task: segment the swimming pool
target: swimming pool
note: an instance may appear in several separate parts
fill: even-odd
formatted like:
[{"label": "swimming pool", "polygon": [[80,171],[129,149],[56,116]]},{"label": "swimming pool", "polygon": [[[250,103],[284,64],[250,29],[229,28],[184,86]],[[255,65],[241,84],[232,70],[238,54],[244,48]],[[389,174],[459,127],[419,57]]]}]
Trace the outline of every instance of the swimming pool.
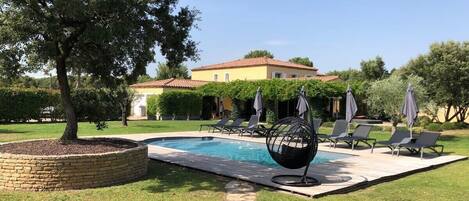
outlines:
[{"label": "swimming pool", "polygon": [[[174,138],[168,137],[170,138],[159,138],[146,142],[150,145],[153,145],[186,151],[195,154],[204,155],[226,159],[248,162],[254,163],[270,167],[280,167],[271,157],[268,152],[265,144],[260,143],[237,140],[212,137],[200,137]],[[345,158],[352,156],[353,155],[321,151],[318,152],[312,163],[316,164],[323,163],[333,160]]]}]

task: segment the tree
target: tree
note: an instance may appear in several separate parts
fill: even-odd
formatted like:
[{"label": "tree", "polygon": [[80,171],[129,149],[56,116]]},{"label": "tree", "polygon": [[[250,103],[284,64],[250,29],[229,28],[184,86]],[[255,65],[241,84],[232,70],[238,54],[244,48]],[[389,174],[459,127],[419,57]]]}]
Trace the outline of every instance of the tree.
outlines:
[{"label": "tree", "polygon": [[66,128],[60,140],[64,141],[77,139],[77,119],[70,93],[70,88],[67,73],[75,62],[80,62],[84,72],[94,77],[109,86],[117,86],[124,81],[133,81],[145,71],[146,65],[154,59],[154,46],[158,44],[162,55],[166,57],[170,66],[176,66],[190,58],[197,59],[196,43],[190,39],[189,33],[197,18],[198,11],[183,7],[176,12],[176,0],[154,1],[147,0],[137,1],[121,1],[103,0],[97,1],[75,0],[49,0],[37,1],[3,0],[0,9],[0,51],[16,51],[21,61],[22,68],[29,66],[41,67],[51,62],[55,65],[62,103],[65,112]]},{"label": "tree", "polygon": [[121,121],[123,126],[128,126],[127,119],[128,114],[127,112],[132,102],[135,98],[135,91],[130,88],[126,84],[122,84],[115,88],[117,89],[111,91],[112,100],[120,107],[121,111]]},{"label": "tree", "polygon": [[362,81],[364,80],[362,72],[360,70],[349,68],[348,70],[336,71],[338,70],[331,71],[325,74],[328,75],[334,75],[339,76],[340,79],[346,81]]},{"label": "tree", "polygon": [[165,63],[159,63],[157,68],[156,71],[157,72],[156,79],[159,80],[173,78],[180,78],[185,79],[189,78],[188,71],[187,67],[183,65],[176,66],[174,67],[170,67]]},{"label": "tree", "polygon": [[385,68],[385,64],[381,57],[378,56],[374,59],[373,59],[366,61],[361,61],[360,66],[361,64],[361,71],[364,79],[372,81],[384,78],[388,76],[389,74]]},{"label": "tree", "polygon": [[274,55],[270,52],[267,50],[253,50],[251,51],[243,57],[246,59],[249,58],[256,58],[263,57],[274,58]]},{"label": "tree", "polygon": [[444,121],[450,121],[454,119],[461,122],[468,118],[469,98],[469,41],[461,42],[449,41],[447,42],[435,43],[430,46],[430,50],[427,54],[421,55],[416,58],[411,60],[403,69],[405,75],[417,75],[423,78],[423,84],[429,92],[429,97],[439,106],[444,107],[445,110]]},{"label": "tree", "polygon": [[370,86],[367,90],[367,97],[366,102],[368,106],[369,112],[374,115],[378,115],[380,116],[383,114],[389,117],[392,123],[393,129],[395,129],[397,125],[402,119],[401,110],[405,95],[408,83],[412,84],[417,101],[418,105],[422,108],[426,103],[425,99],[426,95],[426,91],[422,85],[422,78],[415,76],[410,76],[405,79],[398,76],[393,75],[388,78],[372,82]]},{"label": "tree", "polygon": [[312,61],[307,57],[295,57],[290,59],[289,58],[289,62],[290,62],[303,65],[312,67],[314,66]]}]

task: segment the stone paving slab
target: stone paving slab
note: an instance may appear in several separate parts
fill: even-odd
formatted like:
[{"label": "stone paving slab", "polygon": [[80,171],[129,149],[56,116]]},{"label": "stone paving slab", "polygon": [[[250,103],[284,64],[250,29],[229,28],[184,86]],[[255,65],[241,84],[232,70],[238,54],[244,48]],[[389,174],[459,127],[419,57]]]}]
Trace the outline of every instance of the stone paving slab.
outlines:
[{"label": "stone paving slab", "polygon": [[[303,175],[303,169],[293,170],[280,167],[276,168],[268,167],[252,163],[237,161],[202,155],[193,154],[188,152],[151,145],[149,147],[149,158],[217,174],[287,191],[313,197],[318,197],[335,193],[342,193],[349,192],[361,187],[385,181],[392,179],[396,179],[409,174],[423,171],[460,160],[467,159],[467,156],[449,155],[445,155],[438,157],[426,154],[422,160],[419,156],[391,156],[389,149],[385,148],[376,148],[372,154],[369,149],[353,150],[346,148],[329,148],[327,143],[321,143],[318,150],[354,155],[351,157],[335,160],[320,164],[312,164],[308,172],[308,176],[311,176],[321,181],[322,185],[311,187],[293,187],[280,185],[271,182],[271,178],[276,175],[285,174],[292,174]],[[172,133],[123,135],[113,136],[118,137],[141,141],[153,138],[170,137],[198,137],[209,136],[248,141],[255,142],[265,143],[265,138],[240,137],[236,135],[226,135],[203,132],[174,132]]]}]

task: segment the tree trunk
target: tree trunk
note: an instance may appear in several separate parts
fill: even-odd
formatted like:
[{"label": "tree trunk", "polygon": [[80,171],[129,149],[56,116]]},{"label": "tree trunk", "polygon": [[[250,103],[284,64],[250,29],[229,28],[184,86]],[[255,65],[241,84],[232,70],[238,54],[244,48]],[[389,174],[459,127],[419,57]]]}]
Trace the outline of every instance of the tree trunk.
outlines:
[{"label": "tree trunk", "polygon": [[74,108],[71,100],[70,89],[68,81],[66,68],[65,63],[66,58],[62,56],[58,56],[56,60],[56,65],[57,77],[61,94],[62,103],[64,108],[66,122],[67,122],[65,130],[61,138],[62,142],[63,141],[77,140],[77,133],[78,129],[77,120]]},{"label": "tree trunk", "polygon": [[75,88],[78,89],[81,87],[81,67],[78,67],[77,71],[76,84]]},{"label": "tree trunk", "polygon": [[127,117],[127,109],[126,104],[121,104],[121,117],[122,125],[127,127],[128,126]]}]

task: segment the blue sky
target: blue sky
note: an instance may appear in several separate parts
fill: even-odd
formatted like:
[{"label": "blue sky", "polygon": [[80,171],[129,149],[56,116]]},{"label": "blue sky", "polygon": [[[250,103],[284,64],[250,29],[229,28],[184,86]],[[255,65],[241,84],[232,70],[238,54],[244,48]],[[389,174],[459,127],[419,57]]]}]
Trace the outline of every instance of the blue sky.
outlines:
[{"label": "blue sky", "polygon": [[[278,59],[285,60],[297,56],[308,56],[322,72],[352,68],[358,68],[361,60],[373,58],[378,55],[383,57],[388,69],[399,67],[405,64],[409,59],[427,51],[430,44],[434,42],[450,40],[469,40],[469,1],[407,0],[382,1],[378,0],[325,0],[321,1],[307,0],[287,1],[269,0],[238,0],[234,1],[198,0],[181,0],[178,4],[193,7],[201,11],[201,20],[198,24],[199,29],[192,32],[193,39],[199,42],[200,56],[200,61],[186,63],[189,68],[241,58],[244,54],[253,49],[266,49],[272,52]],[[155,64],[150,64],[147,70],[148,74],[155,76]],[[163,57],[157,56],[156,62],[162,61]]]}]

